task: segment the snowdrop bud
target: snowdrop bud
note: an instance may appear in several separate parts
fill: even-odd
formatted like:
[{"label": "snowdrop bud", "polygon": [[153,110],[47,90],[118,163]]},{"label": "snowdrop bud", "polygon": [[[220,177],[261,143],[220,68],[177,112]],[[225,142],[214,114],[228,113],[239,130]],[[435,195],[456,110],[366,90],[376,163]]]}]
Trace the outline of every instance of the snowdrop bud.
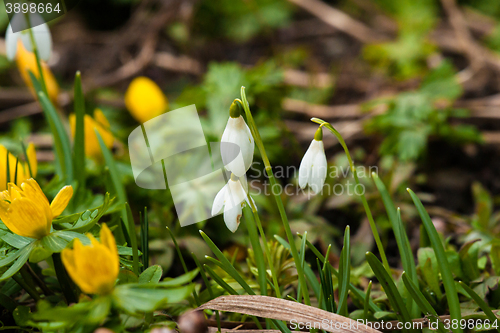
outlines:
[{"label": "snowdrop bud", "polygon": [[302,160],[299,169],[299,187],[304,188],[308,185],[315,194],[320,192],[324,184],[327,173],[327,162],[322,139],[322,128],[320,127],[316,132],[314,138],[311,143]]},{"label": "snowdrop bud", "polygon": [[[52,47],[52,41],[50,31],[46,23],[44,23],[43,18],[37,13],[29,13],[29,25],[26,19],[25,14],[21,13],[17,13],[12,18],[11,22],[7,28],[5,39],[7,59],[14,60],[17,54],[18,40],[21,41],[27,51],[33,52],[34,48],[32,44],[30,33],[28,29],[30,25],[32,26],[31,31],[33,35],[41,60],[47,60],[50,58]],[[12,31],[14,26],[17,32]]]},{"label": "snowdrop bud", "polygon": [[[221,145],[221,151],[222,159],[227,170],[233,173],[238,177],[242,177],[250,167],[253,161],[254,147],[254,140],[249,128],[245,121],[241,115],[242,108],[239,101],[235,100],[230,107],[230,116],[227,124],[221,139],[221,143],[231,143],[235,145]],[[234,147],[239,147],[239,153],[234,151]]]}]

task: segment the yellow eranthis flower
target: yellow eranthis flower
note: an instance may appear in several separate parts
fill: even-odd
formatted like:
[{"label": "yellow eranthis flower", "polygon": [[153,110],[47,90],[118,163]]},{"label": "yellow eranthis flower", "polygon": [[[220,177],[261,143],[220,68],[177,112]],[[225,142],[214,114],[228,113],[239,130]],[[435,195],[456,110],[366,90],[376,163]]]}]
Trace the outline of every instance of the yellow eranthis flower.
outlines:
[{"label": "yellow eranthis flower", "polygon": [[[102,156],[102,154],[97,135],[96,136],[95,129],[98,131],[105,144],[109,149],[113,146],[114,138],[110,130],[110,124],[100,109],[96,109],[94,112],[94,118],[86,114],[84,117],[84,128],[85,150],[85,155],[88,157],[99,160]],[[76,119],[75,114],[71,114],[69,118],[70,126],[73,138],[75,137]]]},{"label": "yellow eranthis flower", "polygon": [[147,77],[136,77],[130,84],[125,95],[125,104],[130,113],[138,122],[143,123],[165,112],[168,108],[168,100],[156,83]]},{"label": "yellow eranthis flower", "polygon": [[95,239],[92,235],[87,234],[91,241],[90,245],[84,246],[78,238],[74,242],[73,249],[64,249],[62,253],[62,260],[71,278],[79,287],[84,293],[101,295],[110,293],[112,291],[119,272],[119,259],[115,240],[111,232],[104,223],[100,232],[100,242]]},{"label": "yellow eranthis flower", "polygon": [[[28,179],[36,176],[37,172],[37,162],[35,148],[33,144],[29,144],[29,145],[26,151],[28,162],[19,160],[17,163],[17,180],[16,184],[19,185]],[[16,157],[9,152],[7,150],[3,145],[0,145],[0,191],[6,190],[7,182],[7,156],[8,154],[9,166],[9,171],[10,181],[14,182],[16,175]]]},{"label": "yellow eranthis flower", "polygon": [[12,183],[8,183],[8,190],[0,192],[0,218],[9,230],[18,235],[38,239],[42,238],[50,233],[53,219],[62,213],[73,195],[73,191],[72,186],[66,186],[62,188],[50,204],[48,200],[36,181],[31,178],[22,183],[20,187]]},{"label": "yellow eranthis flower", "polygon": [[[20,40],[18,43],[18,49],[16,55],[16,62],[20,73],[22,78],[25,83],[29,88],[35,97],[35,91],[31,79],[29,75],[29,71],[33,72],[33,73],[40,81],[40,77],[36,60],[34,53],[27,51]],[[45,62],[41,61],[42,70],[47,90],[49,97],[53,103],[57,104],[57,99],[59,92],[59,87],[52,73],[49,68]]]}]

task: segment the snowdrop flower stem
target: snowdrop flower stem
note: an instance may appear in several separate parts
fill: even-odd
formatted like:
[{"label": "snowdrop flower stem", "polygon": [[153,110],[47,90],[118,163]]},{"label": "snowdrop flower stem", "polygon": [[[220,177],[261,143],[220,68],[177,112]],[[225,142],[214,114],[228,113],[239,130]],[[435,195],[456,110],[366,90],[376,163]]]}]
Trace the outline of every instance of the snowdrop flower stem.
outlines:
[{"label": "snowdrop flower stem", "polygon": [[[384,266],[390,276],[392,274],[387,259],[379,234],[377,229],[370,209],[365,196],[362,192],[361,197],[362,203],[368,218],[371,230],[373,235],[382,260]],[[360,182],[350,154],[346,144],[340,133],[329,123],[321,119],[317,118],[312,118],[311,121],[314,122],[327,129],[336,137],[344,150],[347,156],[349,163],[351,171],[355,180],[356,185],[360,185]]]},{"label": "snowdrop flower stem", "polygon": [[[310,303],[308,287],[305,280],[304,270],[302,266],[302,262],[300,258],[296,247],[295,242],[285,210],[282,200],[279,194],[273,193],[284,227],[298,274],[300,288],[306,305],[310,305]],[[245,91],[245,87],[241,87],[241,94],[241,103],[245,112],[248,124],[257,146],[261,154],[265,169],[270,181],[271,189],[278,183],[277,182],[273,174],[271,165],[264,147],[263,142],[257,128],[250,110]],[[297,294],[297,299],[300,303],[301,296]],[[264,243],[267,247],[267,242],[264,238]]]}]

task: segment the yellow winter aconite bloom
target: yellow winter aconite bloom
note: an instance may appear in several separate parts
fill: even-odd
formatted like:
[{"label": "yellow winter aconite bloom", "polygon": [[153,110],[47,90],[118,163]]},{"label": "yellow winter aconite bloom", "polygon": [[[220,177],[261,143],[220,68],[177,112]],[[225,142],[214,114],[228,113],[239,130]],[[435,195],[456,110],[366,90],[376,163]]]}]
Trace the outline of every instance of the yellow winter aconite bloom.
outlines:
[{"label": "yellow winter aconite bloom", "polygon": [[64,249],[62,253],[62,260],[71,278],[80,288],[84,293],[101,295],[106,294],[112,291],[119,272],[119,259],[115,240],[111,232],[104,223],[100,232],[100,242],[95,239],[92,235],[87,234],[91,241],[90,245],[84,246],[78,238],[74,242],[73,249]]},{"label": "yellow winter aconite bloom", "polygon": [[[15,182],[16,174],[16,162],[17,164],[17,180],[16,184],[19,185],[25,181],[29,178],[35,177],[37,173],[37,162],[35,148],[33,144],[29,144],[26,153],[28,161],[17,161],[16,157],[9,152],[3,145],[0,145],[0,191],[3,191],[7,189],[7,168],[8,168],[10,177],[9,181]],[[8,156],[9,166],[7,166],[7,154]]]},{"label": "yellow winter aconite bloom", "polygon": [[138,122],[143,123],[165,112],[168,108],[168,100],[156,83],[147,77],[136,77],[130,84],[125,95],[125,104],[130,113]]},{"label": "yellow winter aconite bloom", "polygon": [[[96,129],[107,147],[111,148],[115,139],[110,131],[110,126],[109,122],[100,109],[96,109],[94,112],[94,118],[86,114],[84,117],[84,128],[85,150],[85,154],[86,156],[97,160],[101,158],[102,154],[97,135],[96,136],[95,129]],[[75,114],[71,114],[69,118],[70,126],[73,138],[75,137],[76,119]]]},{"label": "yellow winter aconite bloom", "polygon": [[62,188],[50,204],[48,200],[36,181],[31,178],[22,183],[21,188],[12,183],[8,183],[8,190],[0,192],[0,218],[7,227],[12,232],[21,236],[38,239],[42,238],[50,233],[53,219],[62,213],[73,195],[73,191],[72,186],[66,186]]},{"label": "yellow winter aconite bloom", "polygon": [[[25,83],[30,89],[34,96],[35,92],[29,73],[30,70],[40,81],[40,76],[34,53],[27,51],[20,40],[18,43],[18,49],[16,55],[16,62],[20,73]],[[53,103],[57,104],[57,99],[59,92],[59,87],[52,73],[46,63],[42,61],[41,64],[44,78],[46,85],[47,90],[49,97]]]}]

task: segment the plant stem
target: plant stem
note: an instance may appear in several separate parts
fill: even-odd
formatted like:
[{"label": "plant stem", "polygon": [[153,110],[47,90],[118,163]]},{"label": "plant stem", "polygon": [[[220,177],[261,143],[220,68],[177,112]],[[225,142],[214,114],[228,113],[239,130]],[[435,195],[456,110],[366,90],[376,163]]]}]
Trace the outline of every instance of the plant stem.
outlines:
[{"label": "plant stem", "polygon": [[58,280],[68,305],[72,303],[77,303],[77,298],[72,288],[72,283],[63,265],[61,260],[60,253],[53,253],[52,257],[55,271]]},{"label": "plant stem", "polygon": [[36,301],[37,301],[41,299],[37,291],[30,286],[20,275],[16,274],[12,276],[14,277],[13,278],[32,298]]},{"label": "plant stem", "polygon": [[[370,209],[365,196],[363,192],[360,196],[361,200],[369,221],[370,227],[376,243],[384,267],[390,276],[392,275],[382,243],[376,226]],[[343,148],[345,152],[349,162],[350,168],[355,180],[356,185],[360,185],[360,182],[350,154],[344,140],[339,132],[329,123],[325,121],[318,118],[312,118],[311,120],[316,123],[317,123],[326,128],[336,137]]]},{"label": "plant stem", "polygon": [[27,22],[29,27],[30,27],[28,30],[33,49],[33,53],[35,54],[35,57],[39,74],[40,82],[42,86],[42,88],[47,97],[49,97],[46,85],[42,68],[41,61],[38,50],[35,40],[31,25],[29,14],[27,14],[26,17]]},{"label": "plant stem", "polygon": [[[296,267],[300,285],[302,285],[301,289],[306,306],[310,304],[308,289],[305,279],[304,271],[301,262],[285,210],[283,203],[280,196],[271,191],[275,199],[284,227],[290,246],[291,251]],[[245,92],[245,87],[241,87],[241,91],[242,105],[244,109],[248,123],[256,144],[261,154],[266,172],[270,180],[271,188],[278,184],[277,183],[272,171],[272,169],[261,138],[249,107]],[[298,297],[298,301],[300,301],[300,297]]]},{"label": "plant stem", "polygon": [[34,280],[38,285],[44,293],[46,296],[50,295],[54,295],[53,294],[52,290],[50,290],[42,279],[36,274],[28,263],[25,263],[25,268],[27,272],[31,275]]},{"label": "plant stem", "polygon": [[252,200],[249,200],[256,224],[262,239],[263,239],[265,252],[270,268],[273,282],[276,295],[276,297],[281,298],[281,293],[275,268],[274,263],[265,234],[256,208]]}]

